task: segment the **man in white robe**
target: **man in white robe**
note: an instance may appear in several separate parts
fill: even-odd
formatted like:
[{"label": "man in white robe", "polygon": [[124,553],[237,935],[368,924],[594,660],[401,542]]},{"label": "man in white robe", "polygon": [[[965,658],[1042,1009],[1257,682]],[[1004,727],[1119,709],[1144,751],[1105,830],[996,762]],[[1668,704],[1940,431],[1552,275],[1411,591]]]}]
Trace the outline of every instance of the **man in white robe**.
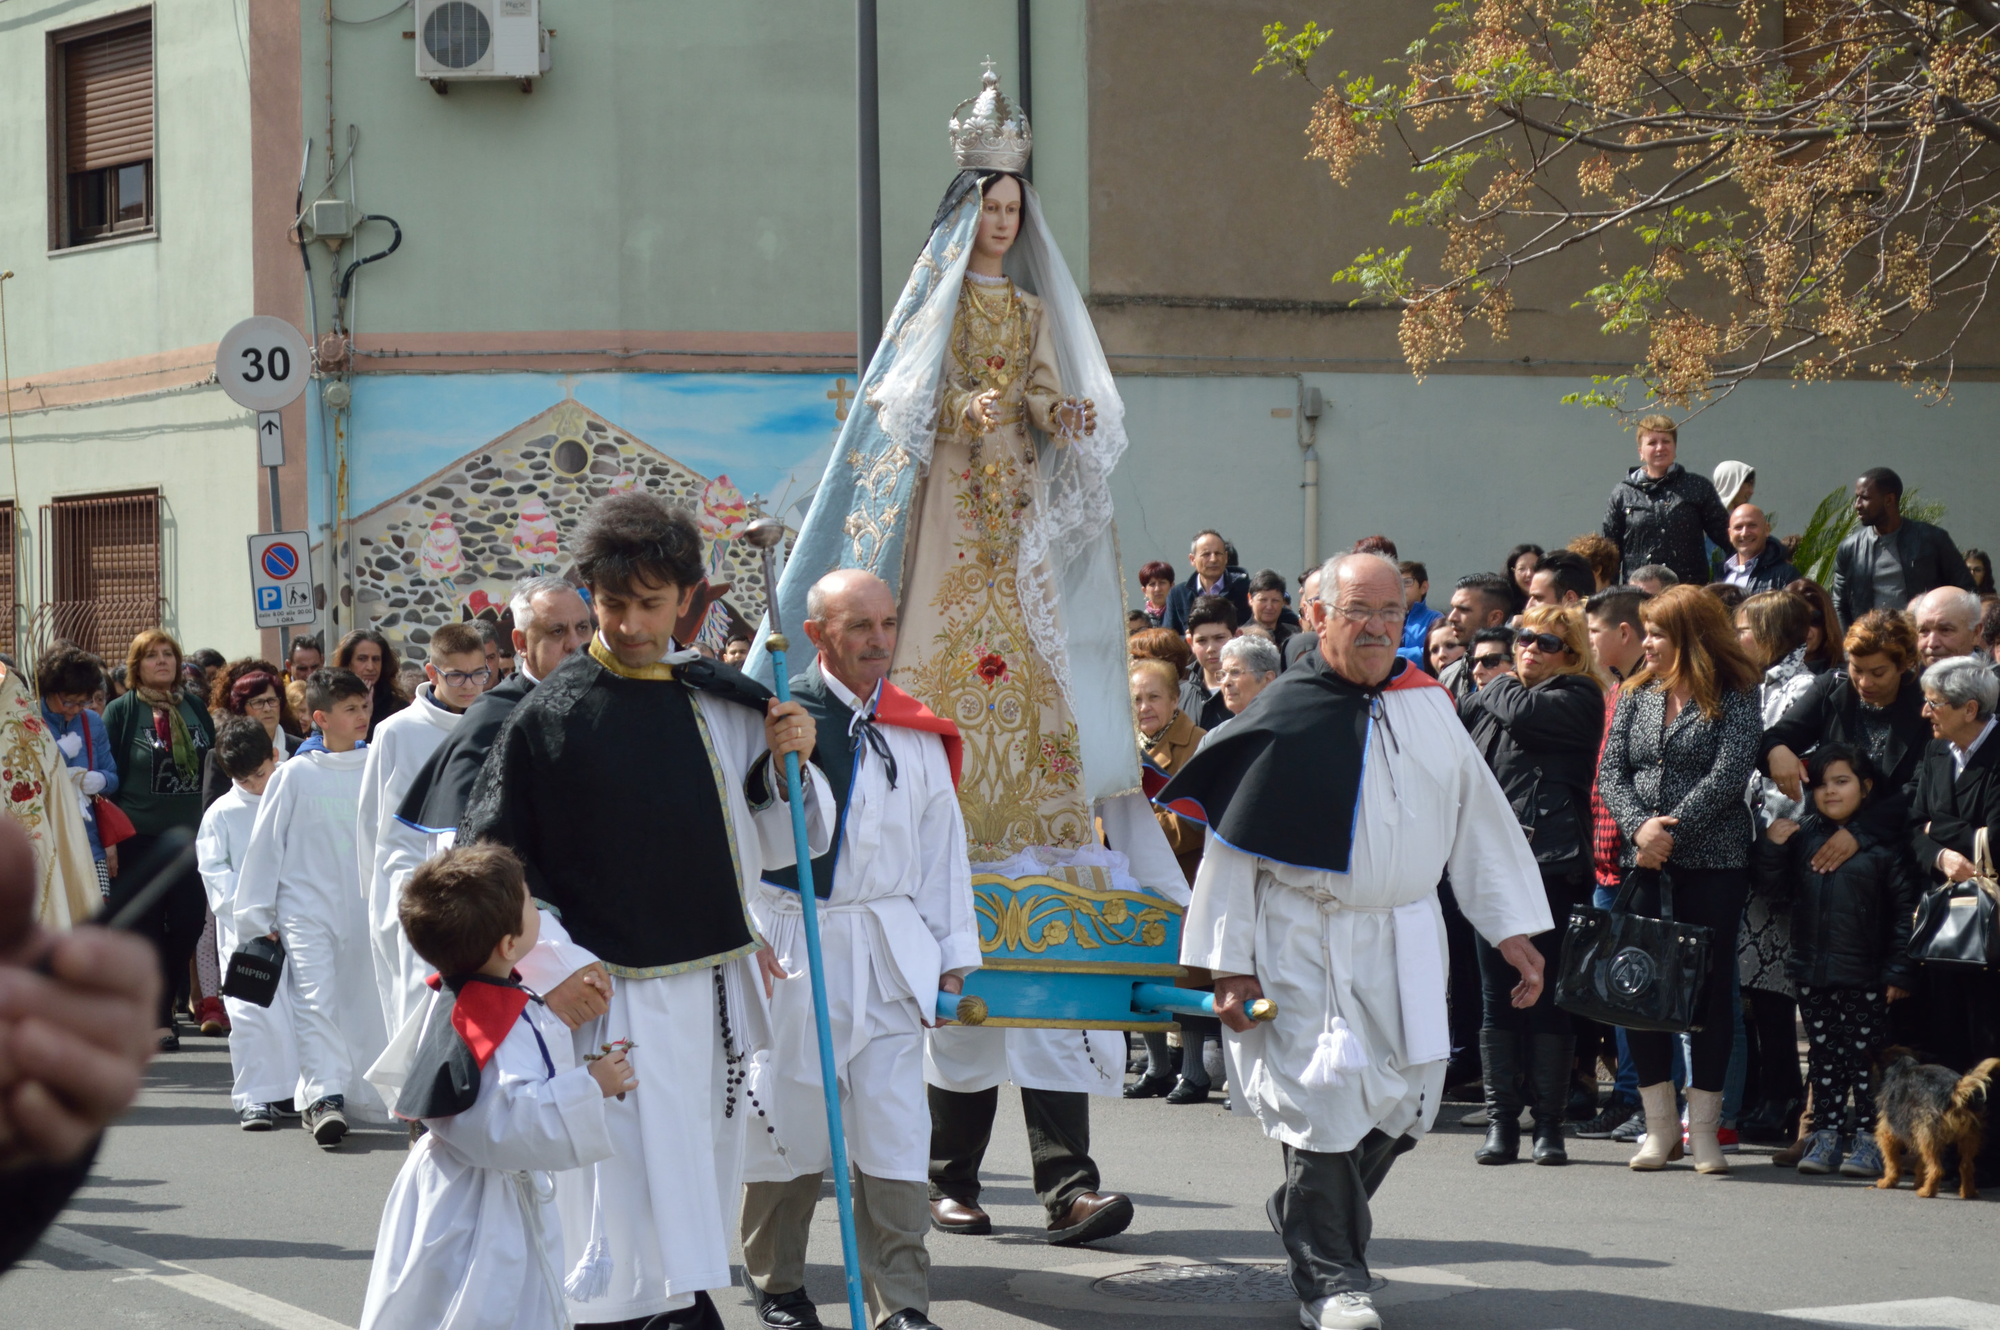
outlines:
[{"label": "man in white robe", "polygon": [[[756,1119],[741,1085],[751,1055],[766,1042],[764,1010],[752,992],[783,975],[748,915],[747,897],[766,871],[794,861],[791,811],[781,796],[753,811],[746,780],[760,755],[812,752],[815,724],[797,703],[781,706],[740,673],[675,647],[672,630],[698,593],[703,567],[702,539],[691,517],[653,494],[632,492],[599,499],[573,533],[569,544],[599,617],[598,635],[514,707],[472,792],[457,840],[506,843],[522,858],[534,896],[559,922],[518,969],[537,992],[574,981],[583,955],[601,962],[615,981],[606,1015],[575,1028],[579,1053],[627,1040],[639,1089],[605,1106],[615,1159],[559,1178],[557,1195],[572,1283],[569,1313],[579,1324],[615,1324],[668,1314],[662,1325],[719,1325],[707,1290],[729,1286],[732,1225],[741,1196],[744,1128]],[[805,797],[810,851],[825,852],[835,821],[825,782],[808,769]]]},{"label": "man in white robe", "polygon": [[[1394,655],[1405,610],[1398,568],[1378,555],[1343,555],[1322,569],[1323,602],[1313,606],[1320,651],[1283,675],[1159,794],[1158,802],[1211,827],[1183,933],[1181,963],[1213,969],[1230,1081],[1245,1109],[1283,1146],[1287,1171],[1267,1210],[1286,1247],[1306,1327],[1378,1327],[1367,1264],[1368,1202],[1395,1157],[1412,1147],[1436,1117],[1450,1046],[1445,1002],[1446,939],[1435,887],[1447,867],[1464,916],[1523,975],[1512,1001],[1532,1006],[1544,980],[1530,937],[1553,927],[1535,862],[1507,800],[1458,720],[1447,692]],[[1267,1024],[1248,1019],[1245,1006],[1261,996],[1276,1002],[1277,1016]]]},{"label": "man in white robe", "polygon": [[[886,680],[898,635],[896,602],[885,582],[865,570],[829,573],[810,593],[804,629],[819,657],[791,681],[793,695],[819,723],[815,766],[828,777],[838,812],[839,840],[832,853],[813,861],[825,982],[848,1153],[857,1177],[853,1198],[863,1283],[873,1324],[899,1330],[928,1328],[928,1168],[931,1125],[923,1081],[924,1033],[939,989],[956,992],[981,961],[963,822],[956,794],[958,731]],[[831,1158],[796,868],[767,872],[750,902],[760,930],[792,979],[778,985],[771,1002],[772,1048],[751,1084],[776,1125],[776,1133],[752,1133],[741,1229],[746,1266],[764,1326],[792,1330],[815,1322],[813,1304],[803,1289],[808,1229]]]},{"label": "man in white robe", "polygon": [[431,855],[431,837],[395,816],[419,770],[456,728],[467,706],[485,691],[490,672],[479,636],[463,623],[448,623],[435,630],[428,645],[427,682],[418,688],[409,706],[377,725],[364,767],[356,833],[358,867],[367,892],[373,962],[387,1031],[394,1033],[426,1005],[430,991],[424,983],[430,971],[409,947],[396,913],[405,881]]}]

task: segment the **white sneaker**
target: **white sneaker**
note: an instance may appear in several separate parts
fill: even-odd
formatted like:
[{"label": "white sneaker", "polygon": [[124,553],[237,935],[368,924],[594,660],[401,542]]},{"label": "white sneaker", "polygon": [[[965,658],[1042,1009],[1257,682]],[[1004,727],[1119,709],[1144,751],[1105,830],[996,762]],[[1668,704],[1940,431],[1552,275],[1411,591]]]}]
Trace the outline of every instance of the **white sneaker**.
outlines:
[{"label": "white sneaker", "polygon": [[1374,1308],[1369,1294],[1345,1292],[1301,1304],[1300,1324],[1308,1330],[1381,1330],[1382,1322]]}]

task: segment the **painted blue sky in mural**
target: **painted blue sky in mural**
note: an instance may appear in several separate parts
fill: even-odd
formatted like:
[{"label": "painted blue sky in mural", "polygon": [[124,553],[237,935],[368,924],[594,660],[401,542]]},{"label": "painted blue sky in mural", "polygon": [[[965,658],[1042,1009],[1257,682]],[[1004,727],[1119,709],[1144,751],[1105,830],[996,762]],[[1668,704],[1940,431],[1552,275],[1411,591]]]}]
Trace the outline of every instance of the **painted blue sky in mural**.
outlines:
[{"label": "painted blue sky in mural", "polygon": [[[575,375],[518,373],[494,375],[368,375],[355,378],[349,437],[349,514],[362,513],[408,489],[570,395],[641,440],[707,477],[725,473],[745,495],[760,493],[771,503],[790,488],[788,507],[818,482],[838,427],[833,396],[839,376],[794,374],[605,373]],[[314,458],[313,509],[323,522],[329,514],[324,470]],[[851,403],[853,378],[845,378],[846,398]]]}]

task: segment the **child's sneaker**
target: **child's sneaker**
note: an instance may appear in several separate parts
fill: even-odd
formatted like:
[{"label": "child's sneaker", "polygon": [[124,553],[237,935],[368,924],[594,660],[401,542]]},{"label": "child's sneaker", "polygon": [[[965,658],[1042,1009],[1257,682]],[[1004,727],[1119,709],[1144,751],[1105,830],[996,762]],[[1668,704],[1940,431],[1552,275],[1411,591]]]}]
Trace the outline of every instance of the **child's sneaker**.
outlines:
[{"label": "child's sneaker", "polygon": [[1858,1135],[1852,1152],[1839,1168],[1841,1176],[1873,1180],[1879,1178],[1883,1172],[1884,1162],[1878,1146],[1872,1135]]},{"label": "child's sneaker", "polygon": [[273,1130],[280,1122],[274,1106],[270,1104],[253,1104],[239,1111],[239,1125],[242,1130],[248,1132],[263,1132]]},{"label": "child's sneaker", "polygon": [[1840,1166],[1842,1154],[1838,1135],[1828,1128],[1814,1132],[1806,1152],[1797,1165],[1799,1173],[1818,1175],[1831,1174]]},{"label": "child's sneaker", "polygon": [[1722,1126],[1718,1128],[1717,1137],[1721,1153],[1726,1154],[1735,1154],[1740,1153],[1740,1137],[1736,1128],[1728,1126]]},{"label": "child's sneaker", "polygon": [[218,996],[200,999],[195,1015],[200,1025],[201,1034],[208,1037],[227,1036],[232,1030],[222,1001]]},{"label": "child's sneaker", "polygon": [[324,1149],[336,1149],[349,1129],[344,1114],[344,1096],[335,1095],[318,1100],[305,1110],[302,1121],[304,1128],[314,1136],[316,1142]]},{"label": "child's sneaker", "polygon": [[1609,1139],[1619,1143],[1635,1143],[1643,1139],[1645,1132],[1645,1118],[1643,1109],[1634,1109],[1624,1123],[1611,1132]]}]

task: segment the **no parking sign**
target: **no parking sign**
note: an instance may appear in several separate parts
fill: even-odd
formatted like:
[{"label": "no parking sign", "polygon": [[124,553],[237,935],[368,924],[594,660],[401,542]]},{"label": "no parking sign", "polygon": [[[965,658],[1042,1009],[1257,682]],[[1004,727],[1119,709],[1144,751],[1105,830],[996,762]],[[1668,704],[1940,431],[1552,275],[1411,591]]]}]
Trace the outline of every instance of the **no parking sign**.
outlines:
[{"label": "no parking sign", "polygon": [[249,548],[255,617],[259,629],[311,624],[315,617],[314,590],[308,558],[307,532],[280,532],[249,536]]}]

